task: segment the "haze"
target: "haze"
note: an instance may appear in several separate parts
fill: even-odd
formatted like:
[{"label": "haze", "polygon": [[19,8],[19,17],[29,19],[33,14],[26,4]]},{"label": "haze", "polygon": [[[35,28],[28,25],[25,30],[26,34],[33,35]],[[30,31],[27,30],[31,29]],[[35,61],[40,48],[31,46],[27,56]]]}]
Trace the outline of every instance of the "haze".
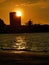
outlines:
[{"label": "haze", "polygon": [[9,17],[9,13],[12,12],[17,12],[15,11],[20,10],[21,11],[23,15],[22,14],[22,18],[21,21],[22,19],[22,24],[28,23],[27,22],[30,18],[32,20],[34,24],[49,24],[49,0],[0,0],[0,17],[4,22],[5,24],[9,25],[10,24]]}]

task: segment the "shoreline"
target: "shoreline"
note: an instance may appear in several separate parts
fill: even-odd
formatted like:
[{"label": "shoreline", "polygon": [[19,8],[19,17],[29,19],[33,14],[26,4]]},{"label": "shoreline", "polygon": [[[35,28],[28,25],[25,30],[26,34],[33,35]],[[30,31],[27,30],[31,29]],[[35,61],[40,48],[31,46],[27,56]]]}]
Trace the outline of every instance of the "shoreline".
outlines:
[{"label": "shoreline", "polygon": [[[22,65],[29,64],[30,63],[30,65],[32,65],[32,64],[43,64],[43,63],[46,63],[46,65],[47,65],[47,62],[49,64],[49,54],[44,54],[44,53],[37,53],[37,52],[27,52],[27,51],[11,51],[9,52],[9,51],[2,51],[0,52],[0,65],[3,64],[4,65],[4,63],[7,65],[10,64],[13,65],[14,62],[14,65],[16,65],[18,63],[18,65],[22,64]],[[3,63],[3,62],[5,62]]]}]

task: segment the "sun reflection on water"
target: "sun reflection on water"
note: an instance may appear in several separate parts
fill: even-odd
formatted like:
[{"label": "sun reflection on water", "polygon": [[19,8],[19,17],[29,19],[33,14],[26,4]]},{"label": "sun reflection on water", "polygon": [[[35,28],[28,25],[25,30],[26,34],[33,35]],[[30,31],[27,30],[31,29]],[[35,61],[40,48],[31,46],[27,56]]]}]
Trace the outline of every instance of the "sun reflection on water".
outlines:
[{"label": "sun reflection on water", "polygon": [[24,37],[18,36],[17,38],[16,36],[16,41],[13,47],[17,49],[17,50],[21,50],[26,49],[26,43]]}]

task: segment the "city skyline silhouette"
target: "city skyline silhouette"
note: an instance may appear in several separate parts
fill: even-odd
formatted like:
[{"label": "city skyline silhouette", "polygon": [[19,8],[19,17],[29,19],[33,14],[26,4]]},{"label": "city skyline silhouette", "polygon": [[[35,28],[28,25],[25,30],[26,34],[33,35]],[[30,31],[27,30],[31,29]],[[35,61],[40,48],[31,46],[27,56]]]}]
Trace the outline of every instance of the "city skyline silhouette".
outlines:
[{"label": "city skyline silhouette", "polygon": [[32,24],[32,22],[33,21],[29,20],[26,25],[21,25],[21,16],[17,17],[19,16],[16,16],[16,12],[12,12],[8,13],[10,14],[9,18],[10,16],[10,25],[8,25],[4,24],[4,21],[0,19],[0,33],[27,33],[40,32],[49,32],[49,25],[44,25],[36,24]]}]

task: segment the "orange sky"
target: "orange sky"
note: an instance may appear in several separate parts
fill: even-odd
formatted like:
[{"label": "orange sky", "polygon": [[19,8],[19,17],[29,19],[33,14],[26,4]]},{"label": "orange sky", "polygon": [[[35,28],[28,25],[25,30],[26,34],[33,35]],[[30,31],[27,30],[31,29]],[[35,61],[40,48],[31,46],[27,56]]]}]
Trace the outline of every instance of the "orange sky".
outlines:
[{"label": "orange sky", "polygon": [[22,19],[22,24],[28,23],[27,22],[30,18],[32,20],[34,24],[49,24],[49,0],[0,0],[0,18],[3,20],[5,24],[9,24],[10,23],[9,18],[9,13],[12,12],[17,12],[15,11],[20,10],[22,12],[22,16],[21,21]]}]

